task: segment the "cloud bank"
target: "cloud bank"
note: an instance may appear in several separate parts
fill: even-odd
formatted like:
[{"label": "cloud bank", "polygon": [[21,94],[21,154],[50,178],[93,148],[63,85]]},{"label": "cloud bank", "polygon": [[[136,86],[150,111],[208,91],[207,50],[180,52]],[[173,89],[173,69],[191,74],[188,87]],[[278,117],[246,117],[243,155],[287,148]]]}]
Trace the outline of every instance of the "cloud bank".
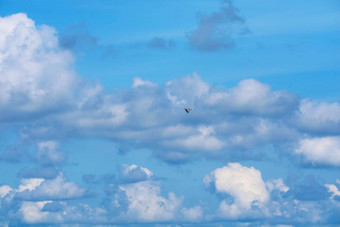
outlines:
[{"label": "cloud bank", "polygon": [[[71,53],[59,47],[55,30],[47,26],[36,27],[33,21],[24,14],[15,14],[1,19],[0,25],[2,36],[0,45],[3,50],[1,56],[1,88],[0,103],[1,107],[0,117],[3,123],[16,123],[20,125],[20,137],[28,141],[51,141],[41,142],[36,160],[45,165],[51,165],[64,162],[66,157],[51,147],[57,140],[72,137],[100,137],[116,141],[124,147],[139,148],[147,148],[154,151],[155,156],[169,162],[182,162],[201,157],[223,157],[247,159],[257,158],[258,154],[252,154],[249,150],[269,144],[292,144],[301,144],[295,149],[290,149],[290,155],[302,156],[305,161],[317,165],[338,166],[337,160],[326,157],[336,157],[339,152],[336,143],[337,137],[329,138],[339,132],[339,103],[318,102],[308,99],[301,99],[295,94],[283,90],[273,91],[269,85],[253,79],[242,80],[236,86],[229,88],[211,86],[195,73],[191,75],[171,80],[161,85],[135,77],[132,88],[109,94],[100,83],[91,84],[82,80],[75,73],[72,68],[73,59]],[[325,149],[312,150],[310,145],[323,142],[331,143],[332,151]],[[228,1],[227,15],[233,20],[241,20],[232,9],[232,3]],[[194,109],[187,115],[183,109],[187,107]],[[330,156],[329,152],[335,155]]]}]

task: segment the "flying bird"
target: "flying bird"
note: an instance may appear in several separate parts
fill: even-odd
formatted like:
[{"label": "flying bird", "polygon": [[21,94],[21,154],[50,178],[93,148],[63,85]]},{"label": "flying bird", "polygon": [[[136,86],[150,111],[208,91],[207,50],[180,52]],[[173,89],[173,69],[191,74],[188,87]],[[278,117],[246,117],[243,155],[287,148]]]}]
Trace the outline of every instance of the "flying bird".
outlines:
[{"label": "flying bird", "polygon": [[193,109],[185,108],[183,109],[187,112],[185,113],[188,113]]}]

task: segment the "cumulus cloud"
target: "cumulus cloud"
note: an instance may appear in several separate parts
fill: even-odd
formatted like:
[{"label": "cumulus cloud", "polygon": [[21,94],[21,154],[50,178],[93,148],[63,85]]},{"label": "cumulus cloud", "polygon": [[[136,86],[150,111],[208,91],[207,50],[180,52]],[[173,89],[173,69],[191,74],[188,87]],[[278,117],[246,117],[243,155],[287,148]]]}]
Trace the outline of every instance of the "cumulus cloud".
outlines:
[{"label": "cumulus cloud", "polygon": [[[298,196],[296,188],[304,185],[313,191],[315,182],[308,180],[300,183],[293,179],[288,188],[281,178],[266,181],[262,179],[261,172],[253,167],[247,167],[237,163],[230,163],[226,166],[215,170],[203,178],[205,185],[214,189],[221,201],[217,212],[209,211],[209,207],[202,207],[198,204],[191,207],[184,207],[184,197],[178,196],[171,192],[164,196],[160,182],[150,180],[131,183],[117,184],[114,191],[106,195],[105,203],[98,207],[80,202],[69,201],[79,198],[80,194],[84,195],[84,190],[72,182],[67,181],[61,173],[56,179],[48,180],[40,178],[22,179],[21,183],[16,189],[6,185],[0,186],[0,215],[16,215],[11,217],[15,219],[21,218],[21,224],[75,224],[79,223],[96,224],[118,224],[138,223],[143,224],[166,223],[201,223],[210,224],[217,221],[244,221],[251,222],[265,218],[268,224],[284,223],[289,224],[321,224],[332,218],[328,215],[337,212],[336,207],[339,190],[334,184],[326,184],[322,187],[329,192],[328,197],[318,201],[310,200],[304,200]],[[132,165],[125,167],[129,170],[139,168]]]},{"label": "cumulus cloud", "polygon": [[2,198],[6,196],[9,192],[13,190],[10,186],[6,185],[2,185],[1,187],[0,185],[0,197]]},{"label": "cumulus cloud", "polygon": [[0,71],[1,76],[0,81],[0,107],[7,110],[0,112],[0,120],[5,121],[35,118],[46,114],[51,111],[55,112],[59,112],[67,107],[72,100],[72,92],[77,80],[77,76],[71,67],[73,60],[72,56],[69,52],[58,49],[58,41],[53,28],[45,26],[36,27],[34,22],[22,13],[0,18],[0,49],[2,50],[0,56],[0,62],[1,66]]},{"label": "cumulus cloud", "polygon": [[86,196],[86,190],[80,187],[72,182],[68,182],[62,173],[60,173],[56,178],[51,180],[47,180],[40,178],[22,179],[22,183],[19,187],[15,196],[16,199],[25,200],[41,201],[46,200],[65,200],[79,198]]},{"label": "cumulus cloud", "polygon": [[48,201],[41,201],[39,202],[24,202],[21,207],[20,209],[20,213],[21,211],[23,217],[22,217],[25,222],[28,223],[32,224],[35,223],[39,223],[48,221],[52,221],[51,220],[48,214],[50,213],[46,212],[42,212],[41,210],[44,206],[44,205],[48,203]]},{"label": "cumulus cloud", "polygon": [[289,187],[288,187],[284,184],[282,179],[280,178],[278,179],[274,179],[266,182],[266,186],[269,192],[271,192],[275,190],[279,190],[281,192],[287,192],[289,191]]},{"label": "cumulus cloud", "polygon": [[309,131],[317,134],[330,135],[336,135],[340,133],[340,104],[337,102],[331,103],[323,102],[319,102],[309,99],[303,99],[301,102],[296,114],[296,120],[300,128],[306,131]]},{"label": "cumulus cloud", "polygon": [[[291,111],[289,110],[297,104],[297,96],[286,91],[271,91],[270,86],[253,79],[247,79],[242,81],[234,88],[230,89],[230,93],[226,95],[225,100],[232,105],[234,111],[238,111],[248,113],[253,113],[263,115],[274,115],[281,114]],[[216,98],[213,102],[223,101]]]},{"label": "cumulus cloud", "polygon": [[317,165],[340,166],[340,137],[334,136],[332,137],[321,137],[313,138],[301,139],[295,149],[295,153],[302,156],[305,161],[313,165]]},{"label": "cumulus cloud", "polygon": [[74,203],[68,201],[75,200],[85,196],[87,191],[73,182],[68,181],[61,171],[55,179],[48,180],[41,178],[27,178],[21,179],[21,183],[17,188],[13,188],[7,185],[0,186],[0,217],[5,220],[9,221],[10,225],[39,224],[85,223],[84,221],[88,223],[101,223],[108,220],[106,216],[106,211],[102,208],[93,208],[86,204],[80,202]]},{"label": "cumulus cloud", "polygon": [[169,193],[167,198],[160,195],[160,185],[156,182],[141,182],[122,186],[120,188],[126,195],[129,201],[128,208],[125,214],[130,220],[133,219],[140,222],[161,222],[174,220],[177,210],[181,207],[182,199],[177,197],[174,193]]},{"label": "cumulus cloud", "polygon": [[236,219],[250,213],[252,209],[258,209],[264,211],[270,197],[269,193],[263,180],[260,171],[252,167],[245,167],[238,163],[229,163],[227,166],[217,169],[204,177],[203,181],[206,186],[213,187],[217,193],[228,194],[235,200],[230,204],[224,199],[221,203],[218,212],[221,217],[225,217],[231,219]]},{"label": "cumulus cloud", "polygon": [[43,165],[49,165],[58,164],[63,162],[67,159],[66,158],[63,153],[62,153],[57,150],[59,145],[56,141],[44,141],[38,143],[38,147],[37,158],[39,162]]},{"label": "cumulus cloud", "polygon": [[289,178],[287,187],[281,178],[269,180],[265,182],[262,178],[260,171],[252,167],[245,167],[238,163],[229,163],[228,165],[213,171],[203,178],[203,183],[219,195],[218,197],[221,201],[215,215],[207,215],[207,220],[215,220],[244,221],[251,222],[265,219],[267,224],[285,223],[294,225],[319,224],[331,223],[334,217],[330,215],[339,211],[336,200],[339,193],[338,188],[332,184],[321,185],[313,176],[307,176],[302,182],[296,178]]},{"label": "cumulus cloud", "polygon": [[135,77],[133,80],[133,87],[135,88],[141,86],[145,86],[149,87],[147,86],[152,87],[157,86],[157,85],[147,80],[144,80],[138,77]]},{"label": "cumulus cloud", "polygon": [[124,164],[120,166],[120,179],[124,182],[133,182],[144,181],[150,179],[153,175],[153,173],[148,169],[134,164],[132,165],[128,165]]},{"label": "cumulus cloud", "polygon": [[[242,81],[235,87],[227,90],[220,90],[203,81],[197,73],[183,78],[171,80],[160,86],[146,80],[135,78],[131,89],[120,92],[115,96],[107,93],[100,84],[90,85],[83,87],[72,111],[51,117],[48,121],[44,121],[25,127],[21,134],[25,138],[31,137],[44,141],[54,141],[57,136],[93,136],[111,139],[132,147],[145,147],[153,149],[157,156],[167,161],[183,161],[203,155],[214,156],[223,154],[224,149],[250,148],[267,143],[293,141],[298,135],[298,131],[284,121],[285,117],[296,108],[298,100],[295,95],[285,91],[272,91],[269,86],[258,81],[250,79]],[[55,151],[45,149],[43,160],[51,162],[52,155],[55,162],[61,161],[62,157]],[[194,109],[187,115],[183,109],[187,107]],[[283,119],[278,121],[279,117]]]},{"label": "cumulus cloud", "polygon": [[203,217],[203,212],[201,207],[199,206],[194,206],[196,207],[189,208],[185,208],[185,207],[181,209],[181,212],[183,216],[183,219],[186,221],[194,222],[198,222],[202,220],[204,216]]},{"label": "cumulus cloud", "polygon": [[219,11],[211,13],[210,15],[199,15],[199,23],[198,28],[192,31],[188,34],[188,38],[191,46],[196,49],[200,51],[214,51],[222,49],[228,49],[232,48],[235,44],[234,38],[239,35],[243,35],[249,33],[249,29],[245,25],[245,20],[240,16],[237,7],[236,9],[232,1],[233,0],[224,0],[222,6]]},{"label": "cumulus cloud", "polygon": [[81,203],[76,205],[71,205],[66,202],[62,202],[57,205],[52,201],[40,201],[34,202],[28,201],[24,201],[21,205],[19,211],[21,218],[23,224],[62,224],[69,223],[67,224],[82,223],[102,223],[108,220],[105,218],[106,213],[104,209],[98,208],[93,208],[86,204]]}]

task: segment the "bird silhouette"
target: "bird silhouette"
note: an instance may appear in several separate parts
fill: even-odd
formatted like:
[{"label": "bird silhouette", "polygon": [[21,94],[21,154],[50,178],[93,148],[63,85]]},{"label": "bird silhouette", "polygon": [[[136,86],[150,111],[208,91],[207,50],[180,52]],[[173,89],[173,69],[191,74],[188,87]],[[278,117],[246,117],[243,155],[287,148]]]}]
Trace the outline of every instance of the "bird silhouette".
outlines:
[{"label": "bird silhouette", "polygon": [[183,109],[187,112],[185,113],[188,113],[193,109],[185,108]]}]

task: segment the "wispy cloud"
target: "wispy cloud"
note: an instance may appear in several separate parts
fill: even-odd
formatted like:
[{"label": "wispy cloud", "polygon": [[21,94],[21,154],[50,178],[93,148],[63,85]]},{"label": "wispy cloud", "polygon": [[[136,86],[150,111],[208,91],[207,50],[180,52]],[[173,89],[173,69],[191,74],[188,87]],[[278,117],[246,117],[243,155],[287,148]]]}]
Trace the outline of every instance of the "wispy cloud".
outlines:
[{"label": "wispy cloud", "polygon": [[223,0],[222,6],[219,10],[208,15],[203,14],[199,15],[199,24],[197,28],[189,33],[188,37],[191,47],[200,51],[205,51],[205,52],[221,50],[222,49],[230,49],[234,47],[235,43],[234,39],[238,36],[248,34],[250,33],[250,30],[246,27],[245,23],[245,19],[239,15],[239,11],[234,5],[232,0]]},{"label": "wispy cloud", "polygon": [[86,28],[85,24],[78,24],[69,27],[63,32],[60,35],[59,40],[59,44],[61,48],[68,49],[74,49],[81,46],[89,46],[87,47],[96,46],[98,43],[98,38],[97,38],[89,33],[89,32]]},{"label": "wispy cloud", "polygon": [[167,50],[171,49],[175,47],[175,44],[173,40],[167,40],[163,38],[159,37],[153,37],[148,43],[148,47],[154,49],[158,49]]}]

